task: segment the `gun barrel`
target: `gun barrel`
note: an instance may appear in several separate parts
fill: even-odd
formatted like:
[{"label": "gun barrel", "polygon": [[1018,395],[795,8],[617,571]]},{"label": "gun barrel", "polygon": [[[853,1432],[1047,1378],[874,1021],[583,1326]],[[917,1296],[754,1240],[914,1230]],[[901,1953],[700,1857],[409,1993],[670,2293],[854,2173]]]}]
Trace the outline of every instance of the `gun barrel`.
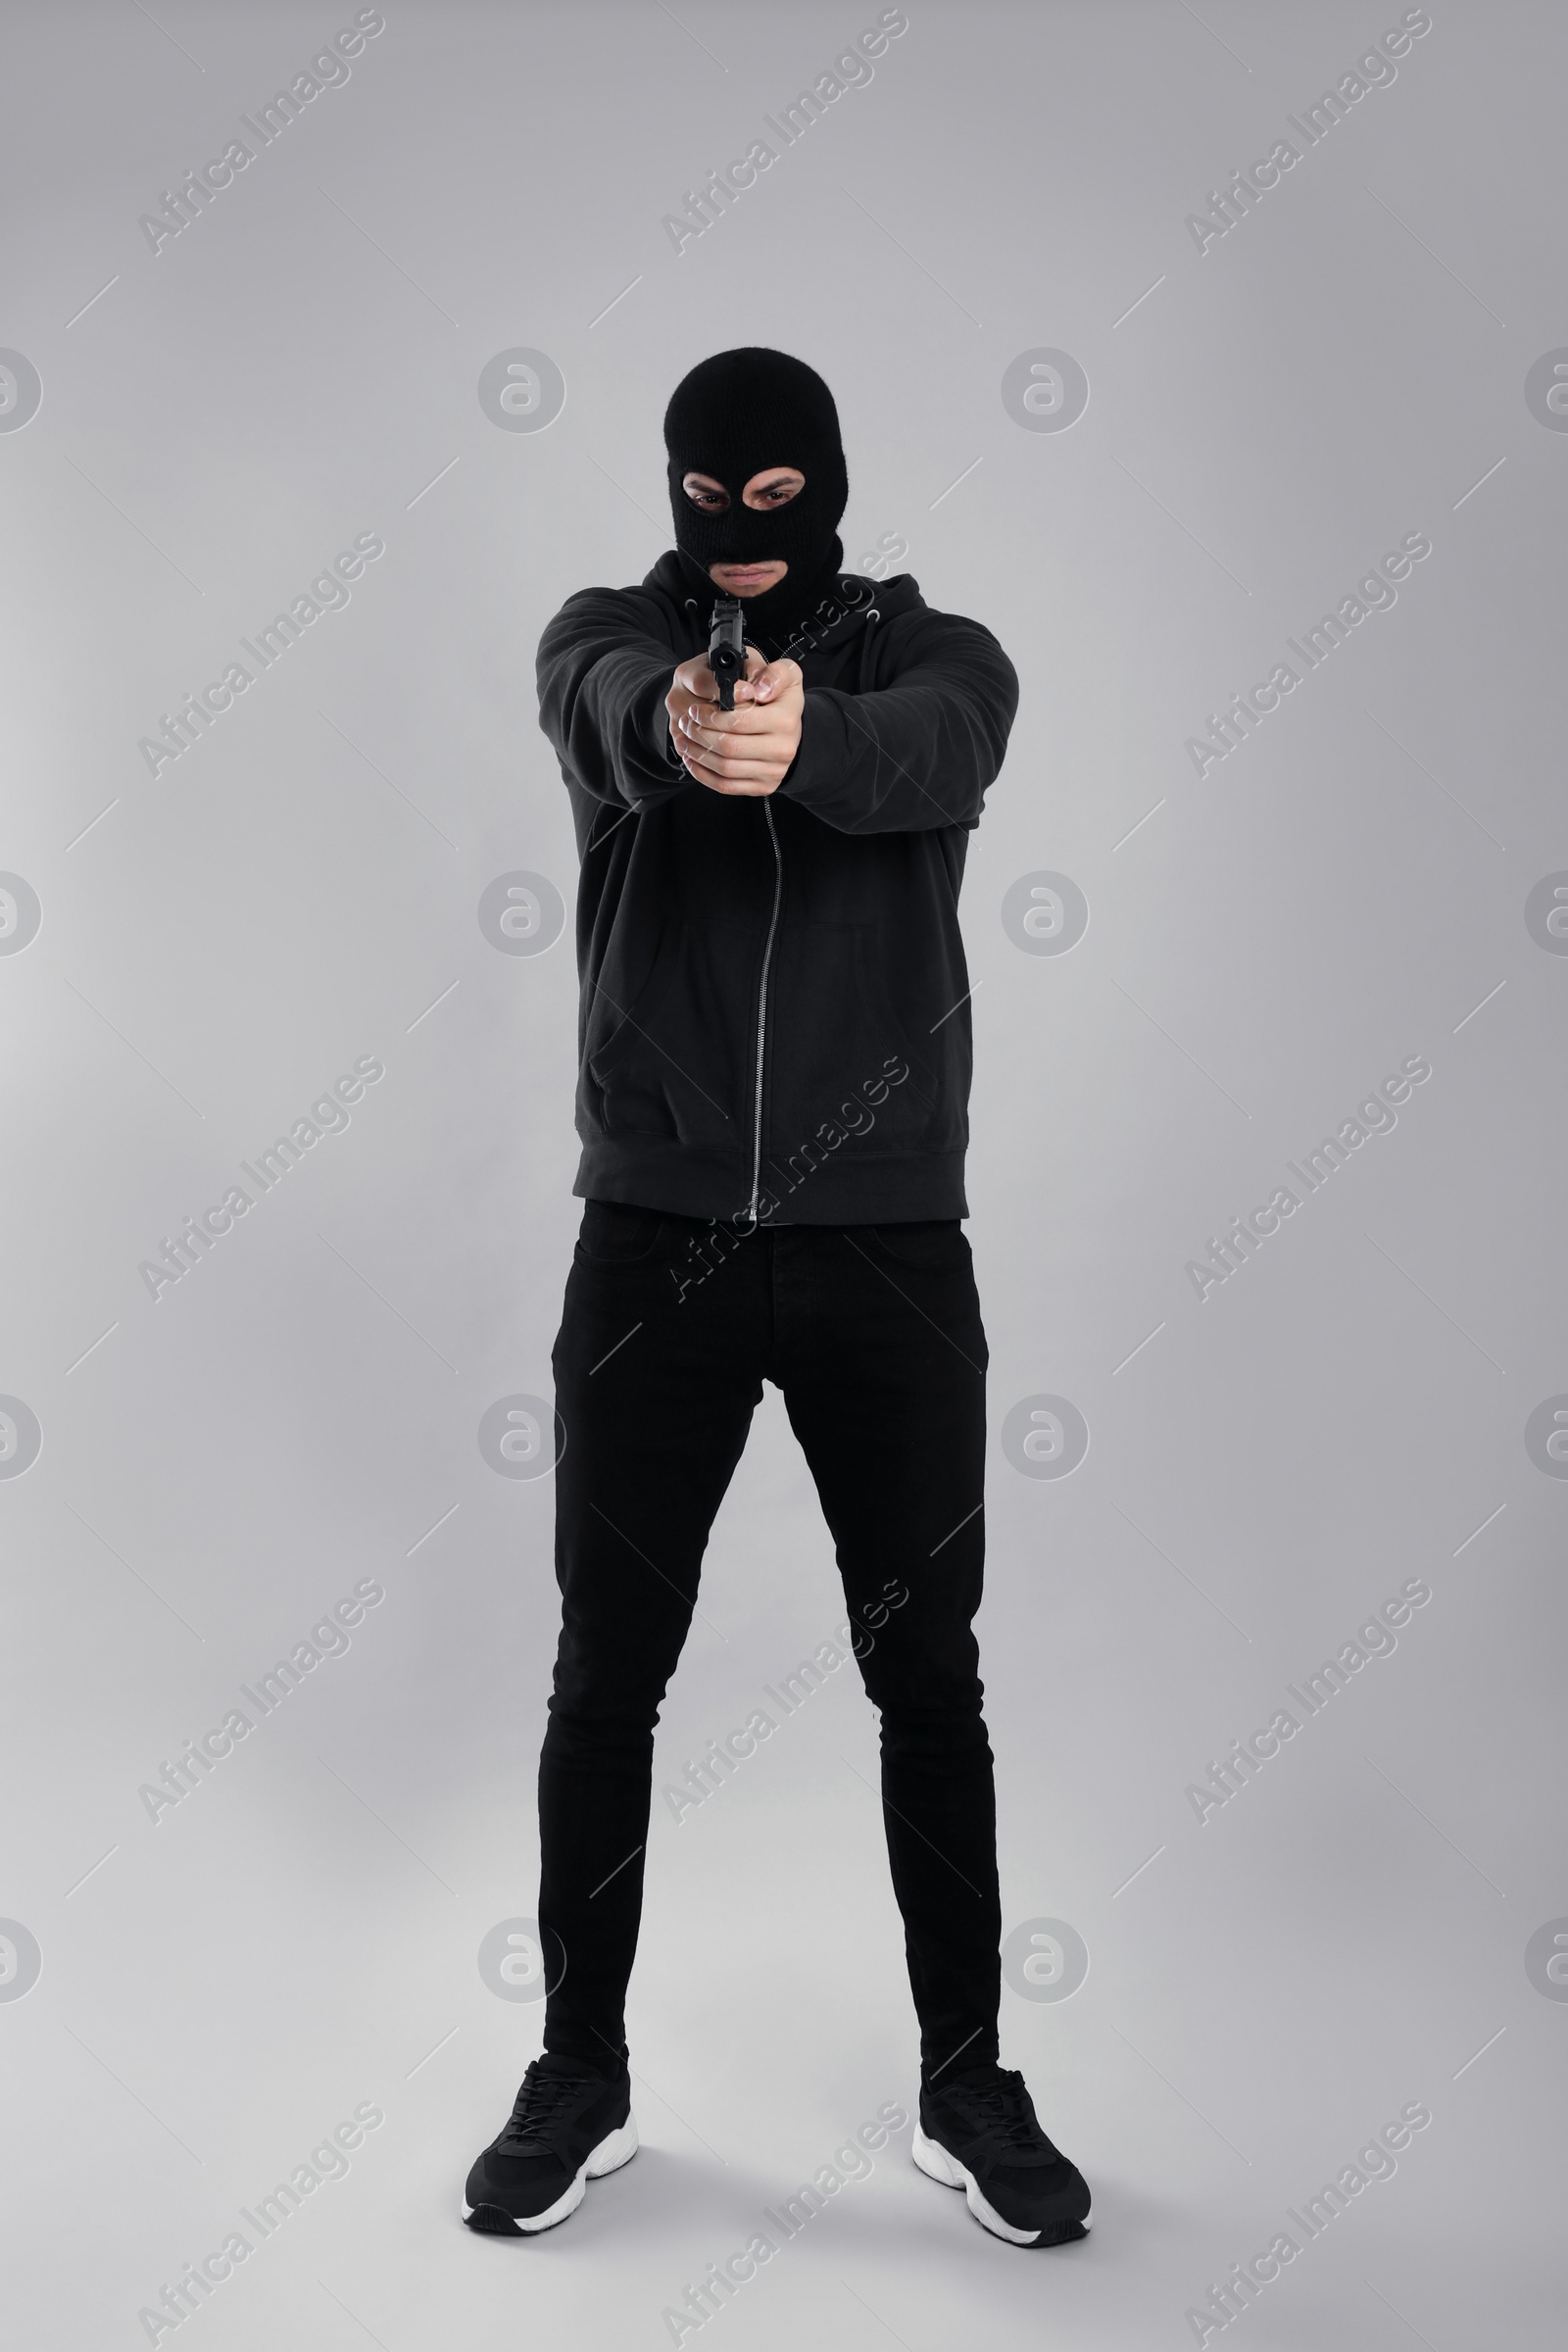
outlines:
[{"label": "gun barrel", "polygon": [[739,600],[722,596],[714,603],[709,653],[710,666],[719,687],[719,708],[726,711],[734,710],[734,684],[745,672],[744,627]]}]

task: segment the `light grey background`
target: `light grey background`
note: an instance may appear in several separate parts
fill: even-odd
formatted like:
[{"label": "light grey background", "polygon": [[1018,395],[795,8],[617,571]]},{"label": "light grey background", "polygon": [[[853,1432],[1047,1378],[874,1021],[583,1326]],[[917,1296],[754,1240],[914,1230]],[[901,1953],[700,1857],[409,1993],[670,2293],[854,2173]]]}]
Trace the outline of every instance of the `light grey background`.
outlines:
[{"label": "light grey background", "polygon": [[[1563,1391],[1563,959],[1525,928],[1531,887],[1568,864],[1560,759],[1562,437],[1526,406],[1527,370],[1568,340],[1562,270],[1562,12],[1438,0],[1428,34],[1230,233],[1200,254],[1186,218],[1401,18],[1397,5],[932,5],[710,231],[677,255],[661,221],[878,18],[875,6],[419,7],[396,0],[351,71],[156,257],[137,221],[308,62],[354,9],[115,4],[7,9],[5,344],[39,370],[42,407],[0,444],[7,744],[0,864],[37,892],[42,928],[0,966],[5,1089],[0,1388],[38,1416],[42,1452],[0,1490],[8,1609],[3,1914],[37,1937],[42,1976],[0,2013],[7,2084],[7,2345],[31,2352],[145,2343],[139,2315],[363,2101],[385,2123],[179,2330],[210,2346],[661,2345],[682,2293],[886,2101],[914,2099],[916,2043],[877,1816],[874,1719],[846,1670],[699,1812],[656,1815],[630,2033],[644,2152],[545,2242],[474,2241],[456,2219],[463,2173],[503,2120],[541,2019],[480,1980],[481,1939],[535,1904],[533,1779],[556,1626],[549,1480],[496,1477],[475,1433],[498,1398],[543,1395],[575,1220],[571,933],[535,957],[495,952],[477,903],[508,872],[576,885],[567,802],[534,717],[533,647],[567,592],[640,577],[668,540],[658,419],[674,380],[709,350],[762,340],[807,357],[836,389],[850,457],[849,565],[893,534],[929,601],[993,626],[1024,683],[1009,758],[971,847],[963,918],[977,995],[970,1228],[993,1349],[986,1668],[1008,1928],[1065,1920],[1088,1946],[1088,1980],[1059,2004],[1004,1993],[1004,2048],[1097,2192],[1088,2242],[1022,2258],[912,2170],[906,2132],[700,2333],[732,2345],[1158,2347],[1196,2340],[1185,2314],[1412,2100],[1434,2120],[1239,2322],[1255,2347],[1545,2345],[1554,2324],[1568,2010],[1526,1977],[1528,1939],[1568,1911],[1559,1795],[1565,1485],[1527,1456],[1527,1415]],[[711,1543],[699,1619],[657,1740],[662,1787],[840,1621],[830,1543],[772,1392]],[[1184,1266],[1408,1055],[1433,1076],[1242,1271],[1200,1302]],[[137,1267],[362,1054],[386,1074],[282,1184],[156,1303]],[[1434,552],[1241,749],[1198,777],[1185,740],[1413,531]],[[137,743],[362,532],[386,553],[194,747],[152,778]],[[1433,1598],[1242,1794],[1200,1826],[1186,1788],[1412,1577]],[[137,1791],[364,1578],[386,1599],[191,1795],[151,1822]],[[999,1442],[1007,1412],[1039,1394],[1073,1401],[1091,1445],[1066,1481],[1019,1476]],[[476,396],[485,363],[519,346],[551,356],[567,398],[546,432],[500,431]],[[1024,431],[1002,403],[1004,370],[1039,347],[1072,354],[1091,394],[1070,431]],[[1040,870],[1073,879],[1091,921],[1066,956],[1021,953],[1000,916],[1009,887]]]}]

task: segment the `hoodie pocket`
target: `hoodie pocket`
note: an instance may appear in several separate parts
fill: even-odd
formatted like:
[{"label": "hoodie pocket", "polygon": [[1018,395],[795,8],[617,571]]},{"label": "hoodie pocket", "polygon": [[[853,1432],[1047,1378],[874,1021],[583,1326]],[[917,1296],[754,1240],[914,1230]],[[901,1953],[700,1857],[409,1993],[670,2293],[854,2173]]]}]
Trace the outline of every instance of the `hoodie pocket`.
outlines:
[{"label": "hoodie pocket", "polygon": [[733,971],[726,978],[719,942],[679,923],[664,930],[646,983],[601,1046],[589,1054],[585,1065],[587,1105],[595,1125],[606,1134],[650,1134],[697,1148],[733,1145],[742,1132],[735,1111],[743,1011],[736,1006]]},{"label": "hoodie pocket", "polygon": [[895,1006],[874,924],[814,925],[787,934],[770,1023],[771,1073],[768,1127],[772,1158],[782,1166],[797,1152],[853,1143],[855,1157],[879,1157],[958,1149],[964,1141],[962,1110],[966,1073],[958,1066],[967,1045],[954,1022],[934,1028],[913,1004]]}]

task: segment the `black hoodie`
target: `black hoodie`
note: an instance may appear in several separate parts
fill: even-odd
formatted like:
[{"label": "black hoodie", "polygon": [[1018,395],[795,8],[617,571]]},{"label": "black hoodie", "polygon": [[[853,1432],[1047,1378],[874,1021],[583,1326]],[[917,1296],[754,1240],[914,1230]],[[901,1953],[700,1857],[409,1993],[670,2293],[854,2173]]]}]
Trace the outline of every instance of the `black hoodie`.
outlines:
[{"label": "black hoodie", "polygon": [[712,595],[698,593],[672,549],[637,587],[577,592],[543,632],[537,665],[542,727],[559,756],[573,810],[581,865],[575,934],[580,981],[577,1195],[711,1219],[807,1224],[877,1223],[966,1216],[963,1172],[972,1055],[968,978],[956,911],[968,837],[1002,762],[1019,693],[1013,664],[982,624],[930,610],[907,574],[879,584],[851,574],[808,624],[801,750],[776,793],[726,797],[694,782],[671,748],[664,703],[676,664],[708,649]]}]

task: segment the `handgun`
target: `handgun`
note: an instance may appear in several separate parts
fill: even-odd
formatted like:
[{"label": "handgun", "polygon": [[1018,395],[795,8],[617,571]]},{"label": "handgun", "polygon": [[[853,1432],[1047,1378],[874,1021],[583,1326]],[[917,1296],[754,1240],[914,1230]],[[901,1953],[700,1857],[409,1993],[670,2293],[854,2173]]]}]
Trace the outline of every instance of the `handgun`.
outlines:
[{"label": "handgun", "polygon": [[742,611],[739,599],[720,596],[713,605],[709,655],[709,664],[719,687],[719,709],[727,712],[734,710],[734,683],[745,675],[746,658]]}]

